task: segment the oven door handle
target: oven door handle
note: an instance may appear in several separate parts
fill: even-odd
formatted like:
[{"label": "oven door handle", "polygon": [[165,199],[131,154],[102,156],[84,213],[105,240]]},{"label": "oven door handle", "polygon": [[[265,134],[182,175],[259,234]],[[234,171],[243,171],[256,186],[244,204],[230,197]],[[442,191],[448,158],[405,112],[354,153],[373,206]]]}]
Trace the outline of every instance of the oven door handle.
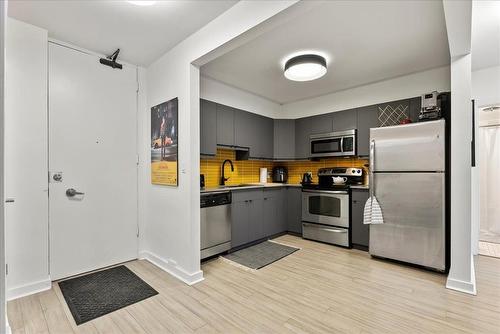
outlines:
[{"label": "oven door handle", "polygon": [[305,193],[322,194],[333,194],[348,195],[348,191],[339,190],[335,191],[323,190],[308,190],[304,189],[301,191]]},{"label": "oven door handle", "polygon": [[319,230],[328,232],[339,233],[347,233],[348,230],[346,229],[342,229],[330,228],[316,227],[318,226],[314,224],[304,223],[303,224],[304,226],[308,227],[313,227]]}]

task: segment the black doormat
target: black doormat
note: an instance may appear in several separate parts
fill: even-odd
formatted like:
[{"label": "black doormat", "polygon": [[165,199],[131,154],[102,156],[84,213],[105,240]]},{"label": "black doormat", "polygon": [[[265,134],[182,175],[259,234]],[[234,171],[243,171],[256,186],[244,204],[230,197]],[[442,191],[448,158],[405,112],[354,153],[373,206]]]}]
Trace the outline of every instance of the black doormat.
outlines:
[{"label": "black doormat", "polygon": [[126,267],[122,265],[116,267],[59,282],[59,286],[67,303],[77,325],[84,323],[145,299],[159,293],[146,283]]},{"label": "black doormat", "polygon": [[249,268],[254,269],[260,269],[293,253],[300,249],[265,240],[264,242],[237,251],[223,256],[224,258]]}]

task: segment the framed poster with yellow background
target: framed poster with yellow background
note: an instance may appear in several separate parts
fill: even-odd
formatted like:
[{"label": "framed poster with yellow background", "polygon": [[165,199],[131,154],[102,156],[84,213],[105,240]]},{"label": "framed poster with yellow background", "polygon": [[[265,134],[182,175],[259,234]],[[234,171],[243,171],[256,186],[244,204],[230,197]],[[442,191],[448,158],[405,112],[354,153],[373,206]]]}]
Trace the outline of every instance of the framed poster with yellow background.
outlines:
[{"label": "framed poster with yellow background", "polygon": [[151,180],[152,184],[172,186],[178,186],[178,97],[155,106],[151,108]]}]

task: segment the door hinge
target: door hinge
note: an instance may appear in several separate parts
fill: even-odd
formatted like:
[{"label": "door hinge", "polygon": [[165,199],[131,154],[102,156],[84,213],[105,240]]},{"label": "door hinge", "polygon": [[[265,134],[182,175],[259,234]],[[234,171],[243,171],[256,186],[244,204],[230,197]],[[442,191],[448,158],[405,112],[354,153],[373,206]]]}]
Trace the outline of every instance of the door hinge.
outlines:
[{"label": "door hinge", "polygon": [[138,153],[136,156],[136,164],[139,165],[140,159]]},{"label": "door hinge", "polygon": [[8,264],[6,264],[5,273],[7,276],[9,273],[8,268]]}]

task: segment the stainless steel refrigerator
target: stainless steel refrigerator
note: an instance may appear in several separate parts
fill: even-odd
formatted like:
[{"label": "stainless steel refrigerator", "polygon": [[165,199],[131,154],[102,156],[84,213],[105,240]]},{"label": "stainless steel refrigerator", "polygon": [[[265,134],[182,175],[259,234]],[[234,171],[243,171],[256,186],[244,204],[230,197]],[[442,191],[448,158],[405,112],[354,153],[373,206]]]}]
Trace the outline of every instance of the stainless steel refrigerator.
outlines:
[{"label": "stainless steel refrigerator", "polygon": [[446,271],[445,196],[446,192],[445,179],[446,158],[445,153],[445,120],[434,121],[370,129],[370,142],[373,148],[370,157],[374,162],[372,191],[380,204],[384,220],[384,224],[370,225],[369,251],[371,255],[419,265],[442,271]]}]

